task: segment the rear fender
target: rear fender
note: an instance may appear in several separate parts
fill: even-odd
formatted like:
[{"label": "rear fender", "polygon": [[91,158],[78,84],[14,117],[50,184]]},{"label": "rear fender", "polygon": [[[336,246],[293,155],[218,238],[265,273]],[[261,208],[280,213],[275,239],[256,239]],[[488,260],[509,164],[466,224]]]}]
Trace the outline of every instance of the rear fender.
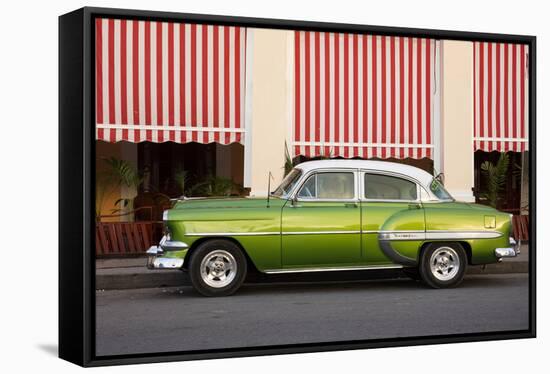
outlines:
[{"label": "rear fender", "polygon": [[420,249],[425,239],[425,220],[424,211],[419,204],[411,204],[409,209],[401,210],[388,218],[381,227],[378,237],[379,245],[381,250],[392,262],[406,266],[417,266]]}]

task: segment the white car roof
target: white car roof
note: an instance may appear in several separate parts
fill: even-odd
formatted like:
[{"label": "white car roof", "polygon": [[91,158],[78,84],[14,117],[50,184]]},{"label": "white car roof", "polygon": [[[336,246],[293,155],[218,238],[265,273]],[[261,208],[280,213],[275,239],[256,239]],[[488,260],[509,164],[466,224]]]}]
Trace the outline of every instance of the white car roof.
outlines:
[{"label": "white car roof", "polygon": [[433,179],[433,176],[427,172],[419,168],[412,166],[393,162],[383,161],[359,160],[335,159],[330,159],[326,160],[306,161],[295,166],[300,169],[305,173],[311,170],[330,168],[347,168],[390,172],[409,176],[415,179],[425,187],[429,187]]}]

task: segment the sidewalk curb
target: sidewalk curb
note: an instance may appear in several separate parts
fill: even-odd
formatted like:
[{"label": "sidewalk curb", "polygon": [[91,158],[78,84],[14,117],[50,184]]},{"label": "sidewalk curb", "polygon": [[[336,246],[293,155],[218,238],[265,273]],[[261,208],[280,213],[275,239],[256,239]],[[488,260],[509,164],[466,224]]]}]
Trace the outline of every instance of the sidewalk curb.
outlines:
[{"label": "sidewalk curb", "polygon": [[[179,270],[148,270],[144,267],[127,267],[125,268],[120,268],[98,269],[96,277],[96,290],[115,290],[145,288],[171,287],[178,286],[189,286],[190,284],[187,273]],[[510,261],[501,263],[485,265],[486,266],[470,266],[467,270],[467,275],[528,273],[530,264],[526,261]],[[396,273],[396,277],[403,275]]]}]

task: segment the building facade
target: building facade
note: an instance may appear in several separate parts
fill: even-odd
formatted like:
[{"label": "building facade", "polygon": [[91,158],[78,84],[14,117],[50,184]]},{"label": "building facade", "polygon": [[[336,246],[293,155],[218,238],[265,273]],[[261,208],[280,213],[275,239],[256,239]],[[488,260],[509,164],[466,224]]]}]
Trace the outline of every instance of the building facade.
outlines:
[{"label": "building facade", "polygon": [[[528,152],[528,51],[525,45],[372,35],[247,28],[223,26],[108,19],[97,19],[96,24],[96,113],[97,157],[119,156],[137,165],[148,165],[153,176],[161,166],[146,159],[186,157],[185,167],[227,177],[240,184],[254,196],[266,196],[270,171],[275,185],[283,178],[287,152],[293,161],[322,157],[383,159],[414,164],[436,174],[443,173],[446,188],[459,200],[475,202],[476,175],[475,154],[495,152]],[[154,144],[172,144],[167,155]],[[178,145],[203,144],[205,148],[182,148]],[[132,195],[136,192],[124,190],[121,195]]]}]

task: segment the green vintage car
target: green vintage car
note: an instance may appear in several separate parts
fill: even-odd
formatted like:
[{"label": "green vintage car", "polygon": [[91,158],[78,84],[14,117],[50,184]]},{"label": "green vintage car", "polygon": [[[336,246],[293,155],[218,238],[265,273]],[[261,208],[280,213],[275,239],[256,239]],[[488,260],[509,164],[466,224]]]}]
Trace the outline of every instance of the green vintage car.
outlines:
[{"label": "green vintage car", "polygon": [[412,277],[420,279],[430,287],[439,288],[456,286],[461,282],[467,266],[498,262],[504,257],[515,257],[520,246],[512,237],[511,216],[486,206],[455,201],[436,178],[419,168],[391,162],[354,160],[321,160],[298,164],[268,198],[182,199],[171,209],[164,212],[165,234],[158,246],[149,248],[148,268],[153,269],[180,269],[188,271],[194,288],[205,296],[223,296],[232,294],[241,286],[247,273],[253,271],[267,274],[401,268]]}]

